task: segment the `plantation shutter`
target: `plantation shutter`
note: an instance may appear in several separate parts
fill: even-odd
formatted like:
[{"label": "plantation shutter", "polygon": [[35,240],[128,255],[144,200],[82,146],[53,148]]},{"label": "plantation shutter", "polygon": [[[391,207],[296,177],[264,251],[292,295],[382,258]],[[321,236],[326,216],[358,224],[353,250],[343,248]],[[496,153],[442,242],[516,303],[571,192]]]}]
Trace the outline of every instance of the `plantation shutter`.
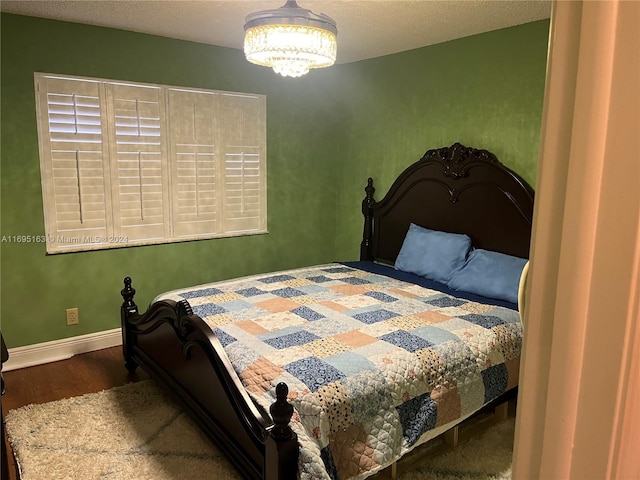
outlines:
[{"label": "plantation shutter", "polygon": [[239,232],[266,231],[266,174],[265,161],[266,137],[265,106],[264,97],[242,95],[224,94],[221,96],[223,127],[222,137],[224,141],[222,147],[224,159],[224,228],[227,233]]},{"label": "plantation shutter", "polygon": [[218,159],[216,155],[216,125],[215,118],[216,100],[220,94],[173,89],[169,89],[168,97],[170,124],[170,142],[173,189],[174,235],[178,237],[189,236],[203,236],[220,233],[220,225],[218,207],[221,203],[217,198],[219,190]]},{"label": "plantation shutter", "polygon": [[103,94],[99,82],[51,77],[37,78],[36,87],[38,98],[38,126],[40,135],[42,184],[43,191],[47,249],[61,251],[76,249],[80,246],[104,243],[109,235],[109,219],[111,214],[107,198],[110,190],[109,179],[108,149],[103,136],[103,126],[105,122],[105,113],[101,107]]},{"label": "plantation shutter", "polygon": [[35,73],[41,171],[47,252],[55,253],[261,233],[266,233],[266,105],[265,96]]},{"label": "plantation shutter", "polygon": [[169,211],[165,137],[164,128],[164,104],[161,87],[116,84],[107,84],[107,92],[110,115],[110,139],[116,162],[112,179],[116,196],[113,203],[114,215],[114,235],[133,241],[151,241],[164,238],[170,235],[169,225],[166,218]]}]

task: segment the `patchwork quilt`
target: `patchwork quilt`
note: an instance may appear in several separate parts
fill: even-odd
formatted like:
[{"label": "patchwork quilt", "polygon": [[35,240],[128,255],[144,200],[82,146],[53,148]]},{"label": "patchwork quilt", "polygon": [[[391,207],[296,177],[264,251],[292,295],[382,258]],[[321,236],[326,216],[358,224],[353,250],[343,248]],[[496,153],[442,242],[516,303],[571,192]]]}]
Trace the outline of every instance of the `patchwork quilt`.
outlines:
[{"label": "patchwork quilt", "polygon": [[259,275],[172,292],[161,297],[188,301],[195,312],[211,326],[250,395],[267,410],[275,398],[275,386],[282,381],[289,386],[289,400],[295,408],[292,426],[300,441],[299,473],[301,479],[360,479],[376,473],[425,440],[433,437],[462,420],[517,384],[522,335],[522,326],[518,312],[505,308],[464,300],[413,284],[339,264],[329,264],[283,272]]}]

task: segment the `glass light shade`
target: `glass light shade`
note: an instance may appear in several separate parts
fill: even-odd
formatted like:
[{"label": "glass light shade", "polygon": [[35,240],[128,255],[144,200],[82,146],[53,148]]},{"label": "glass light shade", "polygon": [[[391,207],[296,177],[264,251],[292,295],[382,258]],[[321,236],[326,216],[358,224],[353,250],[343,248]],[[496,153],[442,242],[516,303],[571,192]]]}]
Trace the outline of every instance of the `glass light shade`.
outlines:
[{"label": "glass light shade", "polygon": [[249,14],[246,19],[244,49],[247,60],[255,64],[271,67],[277,73],[284,76],[298,77],[307,73],[313,68],[321,68],[333,65],[336,59],[337,47],[337,29],[334,21],[325,15],[317,15],[305,9],[298,7],[295,1],[289,0],[282,8]]},{"label": "glass light shade", "polygon": [[272,67],[275,72],[285,76],[297,77],[308,73],[311,68],[319,68],[331,66],[335,63],[337,49],[336,36],[332,32],[312,27],[289,25],[266,25],[252,28],[246,31],[244,49],[247,60],[255,64]]}]

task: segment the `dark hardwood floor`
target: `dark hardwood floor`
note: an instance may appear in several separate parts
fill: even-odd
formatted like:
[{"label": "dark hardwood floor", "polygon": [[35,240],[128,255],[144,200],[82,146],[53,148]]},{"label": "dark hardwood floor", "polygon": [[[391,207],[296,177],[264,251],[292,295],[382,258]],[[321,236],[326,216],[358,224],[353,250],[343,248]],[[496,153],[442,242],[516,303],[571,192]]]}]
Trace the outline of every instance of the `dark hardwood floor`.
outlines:
[{"label": "dark hardwood floor", "polygon": [[[2,411],[4,416],[9,410],[31,404],[38,404],[99,391],[132,382],[147,379],[147,375],[142,370],[130,375],[124,366],[121,346],[106,349],[77,355],[69,359],[65,360],[27,368],[3,372],[5,383],[6,392],[2,399]],[[11,449],[6,437],[2,439],[7,445],[7,450],[9,454],[9,480],[18,480],[15,467],[11,459]]]}]

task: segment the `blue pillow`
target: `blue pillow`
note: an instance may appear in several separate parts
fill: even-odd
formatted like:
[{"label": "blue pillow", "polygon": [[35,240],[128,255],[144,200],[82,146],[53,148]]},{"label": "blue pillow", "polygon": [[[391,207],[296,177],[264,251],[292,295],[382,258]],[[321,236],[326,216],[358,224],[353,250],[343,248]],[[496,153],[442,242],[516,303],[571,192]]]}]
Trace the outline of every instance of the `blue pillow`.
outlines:
[{"label": "blue pillow", "polygon": [[450,280],[452,273],[463,265],[471,248],[471,239],[467,235],[431,230],[411,224],[395,263],[395,269],[411,273],[446,284]]},{"label": "blue pillow", "polygon": [[527,259],[512,256],[496,252],[480,249],[474,249],[470,254],[466,262],[461,268],[454,272],[447,286],[453,290],[459,290],[491,298],[505,300],[517,305],[520,278]]}]

